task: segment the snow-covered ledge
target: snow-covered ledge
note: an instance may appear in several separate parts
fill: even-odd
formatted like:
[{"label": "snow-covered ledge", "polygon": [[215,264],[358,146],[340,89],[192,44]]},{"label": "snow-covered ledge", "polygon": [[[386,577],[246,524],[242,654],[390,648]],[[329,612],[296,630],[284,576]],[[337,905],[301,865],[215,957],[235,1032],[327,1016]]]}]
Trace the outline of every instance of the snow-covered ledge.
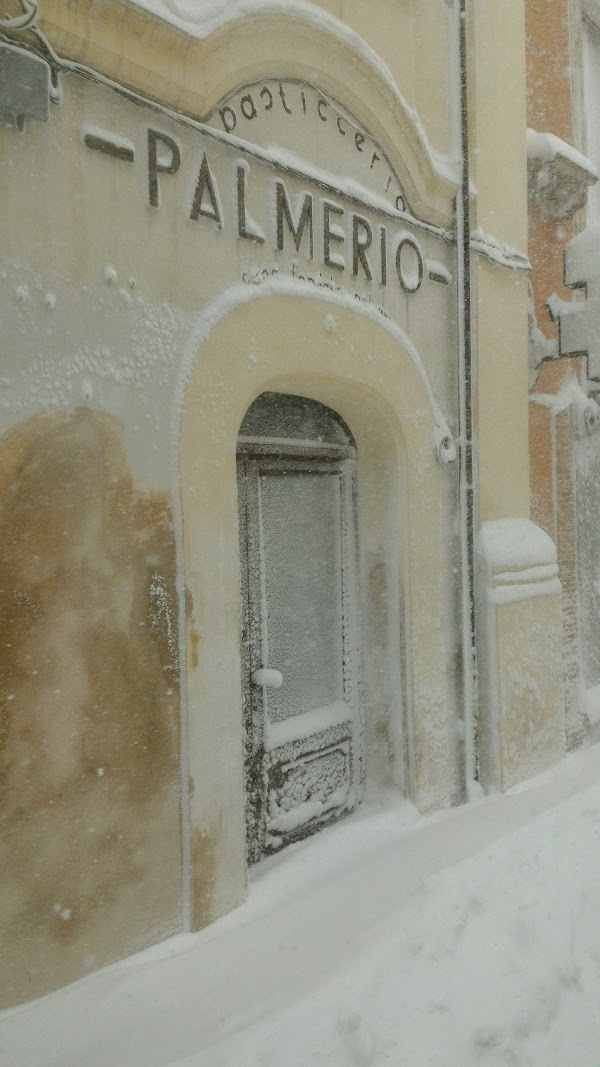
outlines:
[{"label": "snow-covered ledge", "polygon": [[565,750],[565,715],[562,672],[561,584],[558,577],[557,554],[553,541],[544,531],[526,518],[504,517],[483,522],[479,534],[478,629],[480,636],[480,676],[481,680],[479,732],[480,778],[484,788],[503,790],[544,770],[560,759]]},{"label": "snow-covered ledge", "polygon": [[594,165],[581,153],[555,135],[527,129],[528,188],[529,204],[535,204],[545,216],[559,220],[567,219],[586,204],[588,188],[598,181],[599,175]]},{"label": "snow-covered ledge", "polygon": [[557,552],[553,541],[543,530],[527,519],[519,518],[503,518],[484,522],[481,527],[480,538],[481,548],[488,565],[491,579],[489,591],[490,599],[495,603],[506,603],[528,597],[560,593],[560,583],[558,578]]}]

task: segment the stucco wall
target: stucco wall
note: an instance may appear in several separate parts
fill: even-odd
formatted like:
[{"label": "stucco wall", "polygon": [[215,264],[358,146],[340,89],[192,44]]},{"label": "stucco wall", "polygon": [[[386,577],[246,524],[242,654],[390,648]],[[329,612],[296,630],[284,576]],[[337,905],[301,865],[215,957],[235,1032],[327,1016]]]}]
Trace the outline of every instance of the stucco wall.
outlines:
[{"label": "stucco wall", "polygon": [[[2,891],[4,969],[1,996],[5,1004],[34,996],[182,928],[202,926],[243,899],[246,884],[239,663],[239,574],[234,479],[235,438],[245,408],[269,382],[314,393],[352,420],[359,446],[363,556],[371,738],[386,738],[388,784],[395,778],[423,808],[447,804],[460,793],[454,725],[457,689],[456,634],[452,632],[455,470],[437,462],[435,429],[451,434],[457,427],[455,248],[449,231],[394,214],[397,187],[429,217],[451,225],[453,185],[437,175],[412,115],[399,105],[375,65],[350,59],[346,44],[313,71],[311,83],[294,80],[328,51],[314,25],[289,60],[277,58],[283,20],[274,18],[268,62],[252,67],[254,101],[275,76],[276,109],[261,150],[248,154],[224,129],[217,110],[202,130],[73,73],[61,72],[62,102],[51,106],[48,124],[29,123],[23,134],[0,128],[6,208],[0,221],[3,254],[0,312],[6,325],[0,404],[0,502],[6,506],[2,556],[8,653],[3,662],[6,862],[12,873]],[[60,46],[132,83],[176,100],[187,53],[177,55],[167,87],[142,63],[164,63],[164,25],[136,38],[129,4],[65,5],[51,2],[42,16],[65,21]],[[189,43],[187,81],[199,90],[195,48],[203,50],[215,76],[203,99],[241,109],[237,41],[224,62],[215,41]],[[314,234],[295,247],[289,225],[280,248],[276,214],[276,182],[283,182],[294,216],[303,197],[312,196]],[[205,152],[216,191],[211,216],[192,210]],[[273,166],[268,136],[308,160]],[[127,146],[127,159],[89,147],[89,133]],[[390,406],[406,424],[397,428],[377,431],[378,412]],[[345,235],[326,238],[324,215],[328,201]],[[412,233],[406,278],[396,265],[397,246]],[[353,245],[371,229],[368,270]],[[245,189],[244,235],[240,230],[240,169]],[[153,203],[150,145],[158,145]],[[355,181],[337,193],[327,175]],[[372,599],[388,596],[385,621]],[[305,142],[287,130],[305,121]],[[260,362],[268,338],[269,374]],[[187,382],[200,382],[200,401]],[[263,21],[255,31],[265,49]],[[417,245],[422,277],[414,272]]]},{"label": "stucco wall", "polygon": [[179,746],[179,678],[173,537],[170,502],[164,493],[137,493],[127,468],[117,419],[81,407],[72,413],[35,416],[0,438],[0,618],[2,653],[0,660],[0,841],[3,875],[0,891],[1,999],[6,1003],[34,997],[181,929],[181,871],[178,754]]},{"label": "stucco wall", "polygon": [[[8,194],[0,225],[0,315],[6,324],[0,416],[3,497],[11,503],[4,544],[8,625],[21,637],[7,660],[5,749],[12,779],[5,810],[13,818],[17,794],[30,786],[27,760],[35,757],[50,791],[29,794],[27,820],[9,835],[8,946],[14,965],[5,996],[17,1000],[41,991],[180,927],[200,927],[243,899],[245,887],[239,649],[239,564],[234,472],[236,434],[248,404],[265,388],[303,392],[331,406],[346,418],[357,440],[362,592],[371,738],[386,736],[392,777],[424,811],[462,798],[457,473],[451,461],[458,430],[458,269],[455,213],[458,173],[450,158],[457,141],[451,6],[439,0],[391,2],[331,4],[346,25],[328,27],[293,14],[256,14],[193,36],[122,0],[46,0],[41,24],[57,51],[121,84],[62,70],[62,103],[51,105],[48,125],[30,123],[23,134],[2,128],[1,176]],[[523,273],[478,255],[473,273],[479,368],[477,411],[483,516],[527,514],[526,285]],[[494,239],[524,246],[524,159],[518,139],[524,116],[522,5],[512,22],[488,2],[475,12],[472,81],[473,175],[480,192],[472,221]],[[497,668],[511,731],[504,749],[510,759],[531,692],[510,683],[510,660],[526,647],[534,689],[544,671],[541,622],[555,626],[552,611],[538,619],[526,596],[508,615]],[[227,103],[248,125],[229,131],[218,109]],[[26,555],[47,572],[48,583],[24,562],[19,527],[29,530]],[[25,929],[36,971],[29,979],[20,949]],[[270,118],[261,141],[254,109],[259,98]],[[310,205],[311,232],[295,229],[301,204]],[[32,642],[42,681],[26,674]],[[501,98],[507,62],[515,75],[505,104]],[[385,624],[377,617],[382,581],[387,599]],[[100,827],[106,852],[87,844]],[[46,887],[41,896],[30,889],[36,871]],[[393,74],[350,31],[378,50]],[[173,683],[179,655],[181,700]],[[112,773],[116,787],[107,799],[103,790]],[[282,215],[282,186],[293,220]],[[543,708],[533,727],[546,730]]]}]

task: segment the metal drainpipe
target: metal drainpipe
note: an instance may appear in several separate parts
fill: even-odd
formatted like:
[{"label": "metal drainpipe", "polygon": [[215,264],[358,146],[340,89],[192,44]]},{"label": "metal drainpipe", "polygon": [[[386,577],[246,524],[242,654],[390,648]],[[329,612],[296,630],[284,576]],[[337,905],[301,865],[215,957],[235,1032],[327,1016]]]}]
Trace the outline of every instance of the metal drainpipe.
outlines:
[{"label": "metal drainpipe", "polygon": [[458,40],[462,178],[460,192],[457,197],[458,315],[459,399],[459,481],[461,580],[461,620],[463,673],[465,798],[469,799],[471,784],[478,779],[477,729],[478,717],[478,681],[476,645],[475,583],[476,461],[473,419],[475,365],[472,332],[470,222],[470,192],[467,43],[467,0],[458,0]]}]

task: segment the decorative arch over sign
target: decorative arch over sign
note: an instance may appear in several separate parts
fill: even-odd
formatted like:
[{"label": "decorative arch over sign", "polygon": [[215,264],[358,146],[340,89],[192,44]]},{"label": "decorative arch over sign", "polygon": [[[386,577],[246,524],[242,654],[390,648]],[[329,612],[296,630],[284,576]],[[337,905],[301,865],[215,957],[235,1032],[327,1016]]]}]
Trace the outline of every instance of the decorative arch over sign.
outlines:
[{"label": "decorative arch over sign", "polygon": [[[459,182],[459,172],[433,150],[419,117],[403,98],[385,64],[363,40],[340,21],[322,11],[311,18],[307,8],[293,13],[270,5],[261,10],[200,25],[180,17],[174,25],[134,5],[127,12],[129,33],[123,42],[125,51],[115,52],[105,7],[94,0],[83,0],[75,6],[46,0],[42,27],[55,51],[120,83],[125,68],[130,89],[181,113],[205,122],[231,93],[233,86],[252,86],[266,79],[318,83],[323,93],[349,111],[382,147],[407,196],[413,211],[421,218],[436,225],[453,225],[453,204]],[[140,57],[138,43],[141,38],[149,45]],[[122,7],[112,0],[120,16]]]},{"label": "decorative arch over sign", "polygon": [[[346,109],[323,91],[309,83],[287,79],[267,79],[239,89],[221,101],[208,120],[208,124],[260,147],[279,165],[307,173],[316,181],[321,180],[350,194],[355,193],[391,210],[410,212],[406,194],[383,148]],[[331,170],[326,170],[322,162],[331,158]]]},{"label": "decorative arch over sign", "polygon": [[[389,70],[377,54],[355,33],[338,20],[323,13],[311,20],[306,9],[290,14],[266,9],[238,19],[230,20],[218,27],[206,42],[214,45],[217,64],[215,90],[205,114],[211,115],[216,105],[227,98],[231,85],[250,86],[266,79],[303,82],[313,86],[317,82],[322,92],[348,110],[382,147],[401,183],[415,214],[427,221],[440,225],[452,225],[453,205],[460,177],[448,160],[437,155],[418,116],[402,96]],[[211,63],[204,69],[209,76],[213,71]]]}]

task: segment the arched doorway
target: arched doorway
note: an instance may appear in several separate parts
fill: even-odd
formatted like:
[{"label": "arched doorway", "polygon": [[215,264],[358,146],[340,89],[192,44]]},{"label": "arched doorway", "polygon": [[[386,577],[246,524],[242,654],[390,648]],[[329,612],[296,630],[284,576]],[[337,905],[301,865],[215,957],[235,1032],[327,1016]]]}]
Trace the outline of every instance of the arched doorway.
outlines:
[{"label": "arched doorway", "polygon": [[242,684],[245,736],[246,828],[249,863],[314,832],[355,807],[363,792],[362,713],[359,697],[359,645],[355,495],[356,444],[348,427],[334,411],[313,399],[266,391],[248,408],[237,441],[237,462],[242,608]]},{"label": "arched doorway", "polygon": [[451,634],[453,543],[449,534],[453,519],[452,469],[436,458],[434,413],[420,362],[395,326],[364,312],[361,304],[299,288],[299,295],[274,282],[272,291],[234,289],[230,300],[207,310],[197,339],[191,346],[177,408],[180,431],[179,480],[181,491],[181,564],[186,593],[181,602],[181,631],[186,638],[182,737],[184,796],[184,840],[190,841],[184,864],[190,927],[199,929],[244,899],[247,885],[240,611],[240,563],[236,479],[236,444],[244,416],[254,399],[266,391],[310,397],[338,413],[352,431],[356,449],[362,663],[361,695],[365,703],[365,786],[403,791],[422,811],[449,804],[459,774],[454,752],[456,702],[452,685],[455,669],[455,647]]}]

